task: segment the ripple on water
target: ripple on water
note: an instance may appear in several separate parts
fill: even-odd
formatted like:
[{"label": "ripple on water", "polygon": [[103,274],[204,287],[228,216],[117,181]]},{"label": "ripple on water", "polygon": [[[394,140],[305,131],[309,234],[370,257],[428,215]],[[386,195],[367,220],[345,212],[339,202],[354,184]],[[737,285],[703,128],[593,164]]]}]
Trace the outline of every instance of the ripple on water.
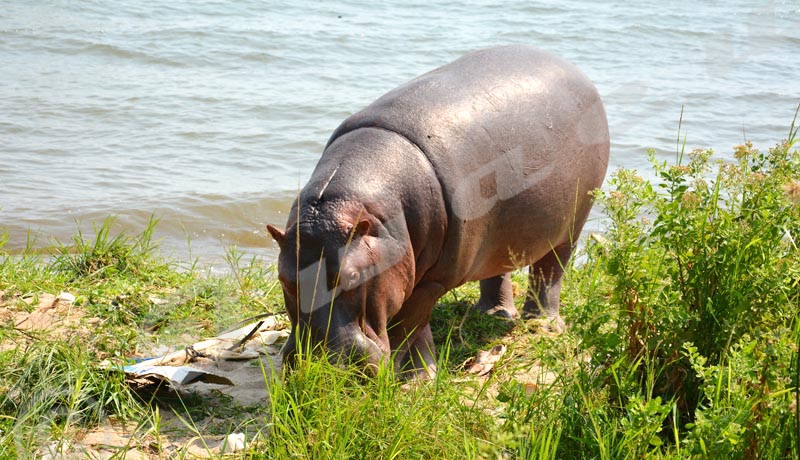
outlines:
[{"label": "ripple on water", "polygon": [[796,75],[800,52],[799,11],[783,3],[759,5],[739,0],[720,5],[682,1],[667,6],[655,1],[601,3],[585,1],[546,2],[481,0],[473,2],[445,0],[365,4],[349,0],[334,3],[298,1],[265,6],[261,1],[76,2],[38,7],[22,0],[7,0],[0,23],[0,60],[3,64],[0,107],[0,226],[10,231],[9,249],[24,247],[28,226],[65,240],[74,230],[74,219],[84,223],[117,213],[119,224],[138,232],[153,212],[162,218],[158,231],[166,248],[184,248],[187,233],[194,240],[195,254],[220,255],[221,241],[269,253],[271,245],[262,232],[265,222],[282,224],[293,196],[311,172],[327,140],[339,122],[386,91],[469,50],[504,43],[530,43],[569,58],[594,80],[603,95],[612,135],[612,164],[647,170],[647,148],[654,148],[661,159],[675,157],[680,111],[688,146],[714,147],[722,158],[730,158],[731,147],[747,136],[764,149],[785,136],[800,95]]}]

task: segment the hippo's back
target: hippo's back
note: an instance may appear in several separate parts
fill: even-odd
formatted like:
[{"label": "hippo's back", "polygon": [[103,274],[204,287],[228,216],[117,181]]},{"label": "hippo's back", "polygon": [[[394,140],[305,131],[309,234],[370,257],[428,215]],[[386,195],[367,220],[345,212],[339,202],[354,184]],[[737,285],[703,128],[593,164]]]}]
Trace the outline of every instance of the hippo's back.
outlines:
[{"label": "hippo's back", "polygon": [[441,265],[460,268],[453,275],[457,282],[500,274],[499,264],[507,267],[516,256],[521,265],[540,257],[582,224],[592,204],[587,192],[599,186],[605,174],[608,158],[609,139],[606,118],[600,98],[591,82],[576,68],[562,59],[532,47],[508,46],[477,51],[419,77],[391,91],[343,122],[332,135],[329,144],[344,133],[363,127],[379,127],[396,133],[416,145],[433,166],[441,185],[448,215],[448,231]]}]

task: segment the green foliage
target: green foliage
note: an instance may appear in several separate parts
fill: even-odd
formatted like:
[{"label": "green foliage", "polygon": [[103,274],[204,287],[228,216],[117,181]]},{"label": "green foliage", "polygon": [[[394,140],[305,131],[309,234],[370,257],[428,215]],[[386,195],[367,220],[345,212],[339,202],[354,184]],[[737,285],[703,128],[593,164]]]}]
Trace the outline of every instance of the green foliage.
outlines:
[{"label": "green foliage", "polygon": [[736,163],[711,162],[711,150],[696,150],[680,156],[675,166],[651,157],[659,182],[654,186],[630,170],[617,171],[610,180],[611,190],[597,195],[609,218],[608,233],[603,244],[589,244],[589,260],[582,270],[593,272],[598,283],[607,282],[611,287],[606,298],[605,315],[583,315],[587,323],[578,326],[578,332],[600,363],[612,409],[601,412],[622,421],[617,428],[627,436],[632,433],[661,452],[676,451],[691,456],[722,458],[752,458],[756,454],[776,459],[797,451],[796,401],[797,395],[797,321],[800,303],[800,252],[795,242],[800,235],[800,156],[792,148],[795,130],[789,140],[762,154],[748,143],[735,149]]},{"label": "green foliage", "polygon": [[147,226],[140,234],[133,238],[122,232],[113,237],[110,235],[115,218],[107,218],[99,227],[95,224],[94,229],[95,235],[93,240],[86,240],[79,228],[72,240],[73,246],[59,244],[55,268],[70,275],[75,278],[88,278],[100,280],[124,275],[143,276],[149,274],[149,264],[152,260],[152,253],[155,248],[152,242],[152,235],[158,220],[151,216],[150,220]]},{"label": "green foliage", "polygon": [[4,233],[0,238],[0,287],[6,294],[19,293],[28,291],[31,285],[35,284],[41,288],[61,285],[64,281],[62,277],[52,271],[50,267],[42,263],[42,259],[35,247],[36,240],[29,234],[26,247],[20,254],[11,254],[4,249],[8,237]]}]

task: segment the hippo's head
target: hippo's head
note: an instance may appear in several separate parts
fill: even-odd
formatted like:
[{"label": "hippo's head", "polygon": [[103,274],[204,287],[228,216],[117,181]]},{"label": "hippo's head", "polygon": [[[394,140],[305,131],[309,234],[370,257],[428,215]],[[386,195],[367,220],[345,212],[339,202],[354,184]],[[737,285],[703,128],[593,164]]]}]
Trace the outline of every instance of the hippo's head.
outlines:
[{"label": "hippo's head", "polygon": [[282,351],[284,362],[290,363],[297,352],[298,344],[323,345],[338,359],[366,364],[370,372],[389,358],[390,345],[387,333],[387,322],[400,310],[413,281],[414,263],[404,238],[397,238],[405,229],[403,222],[398,229],[392,221],[386,222],[369,213],[363,205],[338,201],[320,201],[292,209],[285,232],[271,225],[266,226],[280,248],[278,267],[287,312],[292,324],[292,331]]}]

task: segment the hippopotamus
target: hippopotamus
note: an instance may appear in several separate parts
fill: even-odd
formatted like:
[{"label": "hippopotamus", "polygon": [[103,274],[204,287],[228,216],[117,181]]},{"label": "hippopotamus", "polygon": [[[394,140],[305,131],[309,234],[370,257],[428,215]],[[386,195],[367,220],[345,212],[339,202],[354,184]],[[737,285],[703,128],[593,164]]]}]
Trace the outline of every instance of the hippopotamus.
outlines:
[{"label": "hippopotamus", "polygon": [[559,331],[565,327],[558,308],[562,276],[592,205],[592,191],[603,183],[609,156],[609,136],[605,112],[599,94],[588,78],[572,64],[554,55],[530,46],[504,46],[475,51],[395,88],[347,119],[332,133],[310,178],[291,207],[284,231],[272,225],[266,227],[279,246],[278,273],[292,330],[281,354],[286,363],[305,345],[323,345],[335,356],[362,363],[373,370],[383,363],[390,365],[402,376],[427,378],[436,374],[436,359],[429,321],[437,300],[450,290],[469,281],[480,281],[479,309],[501,317],[516,318],[510,271],[529,265],[529,283],[522,315],[543,318],[552,330]]}]

